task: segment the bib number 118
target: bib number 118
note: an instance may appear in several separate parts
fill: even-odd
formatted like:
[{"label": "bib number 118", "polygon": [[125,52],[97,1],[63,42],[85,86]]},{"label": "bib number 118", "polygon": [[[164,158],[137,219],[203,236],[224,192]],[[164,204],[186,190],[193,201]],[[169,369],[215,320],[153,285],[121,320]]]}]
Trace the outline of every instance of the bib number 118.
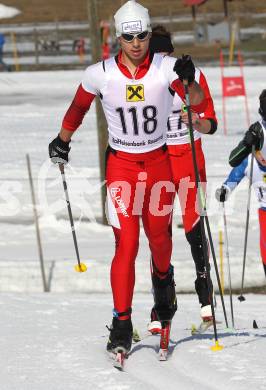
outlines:
[{"label": "bib number 118", "polygon": [[[146,106],[143,108],[142,117],[143,115],[142,122],[142,126],[144,133],[148,134],[152,134],[156,131],[157,125],[158,122],[156,118],[157,114],[157,110],[155,106]],[[133,134],[137,136],[139,135],[139,120],[136,107],[132,107],[127,110],[131,115],[132,122]],[[123,134],[128,134],[127,126],[126,122],[124,108],[120,107],[115,110],[119,113],[122,127]]]}]

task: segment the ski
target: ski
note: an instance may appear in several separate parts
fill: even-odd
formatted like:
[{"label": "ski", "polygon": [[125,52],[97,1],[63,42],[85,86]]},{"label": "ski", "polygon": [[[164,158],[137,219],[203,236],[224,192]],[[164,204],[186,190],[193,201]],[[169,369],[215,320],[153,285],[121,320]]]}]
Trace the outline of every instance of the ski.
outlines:
[{"label": "ski", "polygon": [[162,327],[160,335],[160,344],[159,357],[159,361],[166,361],[167,359],[168,353],[168,349],[170,337],[171,321],[162,321]]},{"label": "ski", "polygon": [[202,334],[206,332],[212,325],[213,327],[213,320],[208,320],[210,321],[202,321],[199,326],[197,326],[194,324],[192,324],[191,330],[191,334],[193,335]]},{"label": "ski", "polygon": [[115,351],[109,352],[109,355],[111,359],[113,362],[113,367],[121,371],[125,370],[124,369],[124,362],[127,357],[127,353],[122,349],[124,348],[120,348]]},{"label": "ski", "polygon": [[[191,334],[194,335],[199,335],[205,333],[212,325],[213,327],[213,320],[208,320],[206,321],[202,321],[199,326],[197,326],[194,324],[192,324],[191,329]],[[222,322],[220,321],[216,321],[216,324],[220,324]]]},{"label": "ski", "polygon": [[137,329],[134,329],[133,332],[132,341],[133,343],[137,343],[141,341],[141,338],[139,333]]},{"label": "ski", "polygon": [[115,359],[113,364],[114,368],[119,369],[117,370],[123,371],[124,367],[124,362],[126,358],[126,354],[125,353],[121,351],[122,352],[117,352],[115,355]]}]

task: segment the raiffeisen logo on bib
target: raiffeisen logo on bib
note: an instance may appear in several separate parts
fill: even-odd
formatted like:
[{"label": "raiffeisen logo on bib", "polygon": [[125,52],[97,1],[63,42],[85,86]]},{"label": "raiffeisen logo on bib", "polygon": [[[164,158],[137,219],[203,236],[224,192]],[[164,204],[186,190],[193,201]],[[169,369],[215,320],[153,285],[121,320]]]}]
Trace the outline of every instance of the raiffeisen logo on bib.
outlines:
[{"label": "raiffeisen logo on bib", "polygon": [[122,23],[122,32],[125,33],[135,33],[142,32],[142,24],[140,20],[138,21],[134,21],[126,22]]},{"label": "raiffeisen logo on bib", "polygon": [[127,102],[134,102],[143,101],[145,100],[144,93],[144,85],[142,84],[138,84],[140,85],[127,85],[126,88],[126,98]]}]

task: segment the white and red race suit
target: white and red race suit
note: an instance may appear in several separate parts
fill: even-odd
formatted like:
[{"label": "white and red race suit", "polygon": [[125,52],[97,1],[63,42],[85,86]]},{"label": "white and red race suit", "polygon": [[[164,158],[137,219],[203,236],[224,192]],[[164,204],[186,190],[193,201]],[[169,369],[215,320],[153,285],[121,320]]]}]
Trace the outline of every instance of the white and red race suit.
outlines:
[{"label": "white and red race suit", "polygon": [[[108,218],[113,228],[116,242],[116,248],[111,269],[111,281],[115,310],[119,313],[128,313],[131,307],[135,278],[135,260],[138,252],[139,236],[139,217],[141,214],[144,229],[148,239],[155,267],[162,275],[166,274],[169,268],[172,249],[170,226],[175,189],[172,180],[172,176],[168,153],[165,147],[167,131],[167,121],[173,98],[169,91],[170,86],[184,100],[184,90],[181,82],[173,70],[176,59],[148,53],[143,63],[139,65],[133,77],[128,69],[121,61],[121,53],[117,56],[88,67],[71,105],[64,118],[62,127],[70,131],[76,131],[95,96],[100,98],[107,119],[109,144],[106,166],[106,174],[108,205]],[[205,98],[201,103],[193,108],[196,112],[203,112],[207,103]],[[120,317],[128,319],[128,314]]]}]

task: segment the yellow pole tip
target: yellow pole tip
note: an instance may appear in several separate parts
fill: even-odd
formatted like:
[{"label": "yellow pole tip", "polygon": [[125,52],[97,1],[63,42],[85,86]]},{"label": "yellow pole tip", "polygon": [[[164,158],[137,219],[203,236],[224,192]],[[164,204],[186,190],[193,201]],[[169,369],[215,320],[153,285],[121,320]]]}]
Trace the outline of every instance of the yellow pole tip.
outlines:
[{"label": "yellow pole tip", "polygon": [[220,345],[218,341],[216,341],[214,347],[213,345],[210,349],[213,351],[219,351],[224,349],[224,346]]},{"label": "yellow pole tip", "polygon": [[87,267],[84,263],[80,263],[80,266],[78,263],[75,267],[75,271],[81,273],[81,272],[85,272],[87,271]]}]

